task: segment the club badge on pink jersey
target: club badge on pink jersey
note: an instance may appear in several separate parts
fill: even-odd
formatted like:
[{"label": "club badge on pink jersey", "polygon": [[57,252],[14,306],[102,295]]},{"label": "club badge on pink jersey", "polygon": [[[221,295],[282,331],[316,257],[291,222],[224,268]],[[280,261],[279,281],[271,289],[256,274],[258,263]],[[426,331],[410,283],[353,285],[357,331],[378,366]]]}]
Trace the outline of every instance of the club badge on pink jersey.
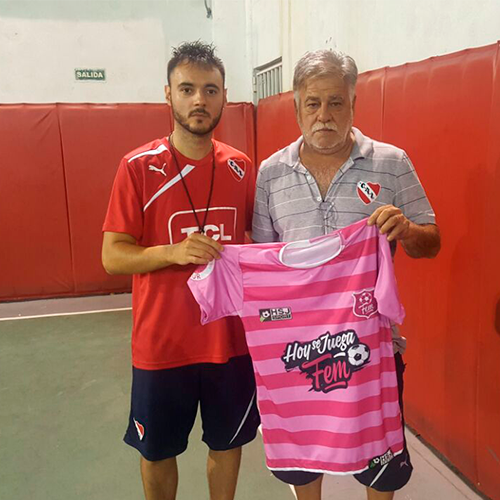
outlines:
[{"label": "club badge on pink jersey", "polygon": [[367,205],[373,202],[377,198],[379,194],[381,189],[381,184],[375,183],[360,181],[357,185],[357,193],[362,202]]},{"label": "club badge on pink jersey", "polygon": [[367,289],[360,292],[354,292],[352,293],[354,300],[353,311],[354,315],[360,317],[369,318],[374,315],[378,312],[377,302],[374,295],[374,289]]},{"label": "club badge on pink jersey", "polygon": [[232,158],[227,160],[227,164],[230,171],[233,176],[238,182],[242,181],[245,175],[246,165],[245,160],[241,159]]}]

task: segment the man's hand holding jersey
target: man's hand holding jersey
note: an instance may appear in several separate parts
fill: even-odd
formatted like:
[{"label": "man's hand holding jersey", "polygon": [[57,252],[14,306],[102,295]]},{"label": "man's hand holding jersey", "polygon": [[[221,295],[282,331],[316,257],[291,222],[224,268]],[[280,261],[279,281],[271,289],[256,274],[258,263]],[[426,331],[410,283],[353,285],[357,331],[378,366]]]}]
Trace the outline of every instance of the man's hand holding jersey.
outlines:
[{"label": "man's hand holding jersey", "polygon": [[204,265],[215,259],[220,259],[220,254],[223,250],[223,246],[211,238],[199,233],[191,233],[187,238],[180,243],[172,245],[172,257],[173,263],[180,265],[195,264],[200,265]]},{"label": "man's hand holding jersey", "polygon": [[420,225],[412,222],[404,215],[400,209],[392,205],[385,205],[376,209],[368,219],[368,225],[376,225],[382,234],[387,234],[387,241],[400,241],[405,251],[410,257],[417,258],[423,257],[432,258],[438,254],[440,247],[440,235],[438,227],[433,224]]},{"label": "man's hand holding jersey", "polygon": [[165,268],[172,265],[186,265],[191,264],[204,265],[213,260],[220,258],[220,254],[223,250],[223,246],[211,238],[198,233],[191,233],[186,239],[179,243],[170,245],[160,245],[148,247],[143,247],[139,245],[134,237],[125,233],[105,232],[102,251],[102,260],[105,270],[110,274],[139,274],[151,272]]}]

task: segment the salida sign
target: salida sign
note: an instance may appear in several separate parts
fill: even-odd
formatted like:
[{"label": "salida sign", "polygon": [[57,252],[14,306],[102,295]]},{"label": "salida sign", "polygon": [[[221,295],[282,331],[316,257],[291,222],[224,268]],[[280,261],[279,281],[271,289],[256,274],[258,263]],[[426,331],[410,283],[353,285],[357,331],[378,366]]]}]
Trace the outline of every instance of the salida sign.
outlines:
[{"label": "salida sign", "polygon": [[97,81],[106,81],[105,69],[75,69],[75,76],[76,80],[82,80],[86,81],[90,80]]}]

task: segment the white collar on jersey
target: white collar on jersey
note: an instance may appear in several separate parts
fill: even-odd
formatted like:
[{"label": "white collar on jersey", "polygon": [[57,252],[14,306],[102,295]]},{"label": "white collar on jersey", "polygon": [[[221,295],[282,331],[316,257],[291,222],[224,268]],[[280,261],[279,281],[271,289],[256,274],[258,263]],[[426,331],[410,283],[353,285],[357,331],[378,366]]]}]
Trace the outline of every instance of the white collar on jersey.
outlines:
[{"label": "white collar on jersey", "polygon": [[282,264],[288,267],[305,269],[317,267],[337,257],[344,250],[344,244],[341,233],[335,234],[309,240],[302,240],[289,243],[282,247],[279,253],[279,259]]}]

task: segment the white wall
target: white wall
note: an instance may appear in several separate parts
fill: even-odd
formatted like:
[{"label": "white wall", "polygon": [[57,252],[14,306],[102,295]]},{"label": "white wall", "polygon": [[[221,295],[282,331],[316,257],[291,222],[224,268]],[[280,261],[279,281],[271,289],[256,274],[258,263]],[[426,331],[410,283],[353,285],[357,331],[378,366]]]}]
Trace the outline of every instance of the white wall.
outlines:
[{"label": "white wall", "polygon": [[[0,0],[0,102],[164,102],[165,66],[172,47],[183,41],[199,39],[216,44],[219,55],[226,64],[229,101],[252,101],[252,69],[283,56],[284,90],[290,89],[294,64],[306,51],[321,48],[339,48],[355,58],[361,71],[423,59],[432,56],[496,42],[500,37],[500,0],[207,0],[213,11],[213,17],[208,20],[203,0]],[[107,78],[105,82],[75,82],[74,68],[106,68]]]},{"label": "white wall", "polygon": [[226,86],[228,90],[228,101],[235,102],[252,100],[252,66],[250,58],[249,41],[251,39],[248,32],[249,26],[247,22],[247,16],[245,0],[212,0],[213,19],[212,30],[212,39],[217,49],[217,53],[223,60],[226,70]]},{"label": "white wall", "polygon": [[[323,48],[336,48],[349,54],[356,60],[360,72],[385,66],[392,66],[464,49],[493,43],[500,39],[500,0],[253,0],[246,0],[253,5],[253,17],[251,31],[254,35],[252,61],[256,65],[276,59],[276,31],[280,32],[283,61],[284,89],[290,89],[294,63],[307,51]],[[280,10],[281,22],[271,31],[265,23],[265,19],[274,19],[276,10]]]},{"label": "white wall", "polygon": [[[0,102],[136,102],[162,99],[163,63],[166,54],[160,20],[130,20],[114,22],[81,21],[69,20],[34,20],[0,19]],[[74,73],[75,68],[106,69],[106,82],[76,81]]]},{"label": "white wall", "polygon": [[[200,39],[211,42],[213,37],[213,21],[207,18],[203,0],[62,0],[56,1],[34,0],[0,0],[0,102],[163,102],[166,77],[166,62],[170,56],[171,47],[183,41]],[[77,82],[73,73],[76,68],[106,69],[106,82]]]},{"label": "white wall", "polygon": [[252,68],[261,66],[281,56],[282,56],[283,30],[281,26],[284,18],[282,4],[282,0],[246,0],[247,8],[247,18],[249,26],[249,43],[250,57]]}]

